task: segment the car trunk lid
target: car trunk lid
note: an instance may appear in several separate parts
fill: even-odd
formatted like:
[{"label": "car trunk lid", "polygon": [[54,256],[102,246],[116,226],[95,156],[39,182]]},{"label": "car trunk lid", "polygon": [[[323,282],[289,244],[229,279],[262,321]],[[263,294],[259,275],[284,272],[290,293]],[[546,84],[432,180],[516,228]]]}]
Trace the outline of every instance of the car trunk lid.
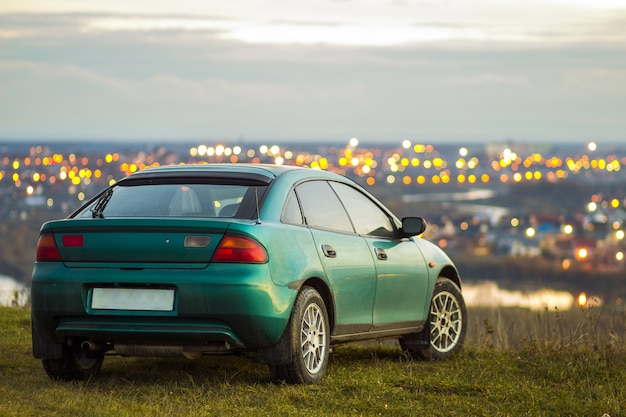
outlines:
[{"label": "car trunk lid", "polygon": [[92,219],[49,222],[42,229],[42,233],[52,231],[62,259],[66,264],[104,263],[127,264],[208,264],[215,250],[231,222],[222,220],[161,218],[157,219],[144,219],[140,218],[118,219]]}]

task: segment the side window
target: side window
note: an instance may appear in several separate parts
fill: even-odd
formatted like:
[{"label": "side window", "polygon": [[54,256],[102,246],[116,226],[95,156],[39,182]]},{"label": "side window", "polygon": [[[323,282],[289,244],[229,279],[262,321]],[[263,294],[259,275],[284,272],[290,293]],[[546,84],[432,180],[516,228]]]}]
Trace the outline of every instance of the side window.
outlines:
[{"label": "side window", "polygon": [[298,202],[297,198],[293,190],[289,195],[282,215],[281,220],[285,223],[300,225],[304,223]]},{"label": "side window", "polygon": [[312,227],[317,227],[336,231],[354,233],[354,230],[347,214],[337,196],[326,181],[310,181],[300,184],[296,189],[297,195],[301,203],[306,223]]},{"label": "side window", "polygon": [[386,237],[396,237],[396,232],[391,220],[387,214],[377,205],[365,195],[356,189],[342,183],[334,182],[331,185],[343,203],[352,221],[357,232],[362,235],[366,235]]}]

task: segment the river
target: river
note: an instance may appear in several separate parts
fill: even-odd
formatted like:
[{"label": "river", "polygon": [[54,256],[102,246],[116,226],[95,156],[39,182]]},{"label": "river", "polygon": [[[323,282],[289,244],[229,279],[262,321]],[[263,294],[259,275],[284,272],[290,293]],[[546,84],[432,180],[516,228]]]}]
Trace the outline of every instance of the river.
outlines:
[{"label": "river", "polygon": [[[531,290],[513,290],[500,288],[496,282],[490,281],[482,281],[484,282],[467,283],[463,283],[463,296],[468,307],[518,307],[538,311],[547,309],[563,311],[568,310],[578,305],[579,302],[578,297],[567,291],[557,290],[542,288]],[[587,303],[599,304],[600,302],[597,297],[584,301]]]},{"label": "river", "polygon": [[12,278],[4,275],[0,275],[0,306],[24,306],[28,305],[29,297],[29,288],[23,284],[18,282]]},{"label": "river", "polygon": [[[463,283],[463,294],[467,307],[518,307],[533,310],[556,309],[561,311],[568,310],[578,305],[578,298],[569,292],[546,289],[540,289],[529,291],[502,289],[493,281]],[[29,288],[6,275],[0,275],[0,306],[28,306]]]}]

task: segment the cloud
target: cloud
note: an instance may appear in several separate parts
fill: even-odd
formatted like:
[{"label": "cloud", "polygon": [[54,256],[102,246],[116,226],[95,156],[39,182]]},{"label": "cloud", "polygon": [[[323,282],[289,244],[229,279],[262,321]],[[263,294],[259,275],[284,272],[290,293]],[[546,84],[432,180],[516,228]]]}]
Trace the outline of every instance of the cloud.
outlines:
[{"label": "cloud", "polygon": [[[240,20],[251,21],[249,16],[235,18],[228,14],[171,15],[163,14],[80,13],[74,14],[11,14],[2,16],[5,33],[0,50],[0,93],[11,100],[0,100],[0,138],[124,138],[189,139],[218,138],[333,139],[356,136],[362,139],[403,138],[449,140],[518,137],[538,139],[621,139],[626,128],[626,48],[621,42],[562,42],[573,38],[566,34],[556,42],[514,41],[467,35],[426,42],[390,42],[387,46],[330,42],[252,42],[235,37]],[[480,33],[504,31],[503,23],[472,24],[421,18],[406,27],[463,33],[473,29]],[[334,32],[355,23],[337,16],[323,23],[315,15],[306,20],[288,15],[276,20],[283,29],[292,25]],[[271,21],[262,16],[256,20],[262,27]],[[292,31],[284,31],[281,36],[288,39]],[[548,36],[538,32],[531,37]],[[612,23],[621,22],[616,14]]]},{"label": "cloud", "polygon": [[222,8],[213,13],[202,13],[206,8],[199,8],[200,12],[189,13],[190,8],[176,13],[140,12],[127,13],[113,12],[91,12],[46,14],[28,13],[4,14],[0,38],[31,37],[44,33],[48,36],[74,31],[79,34],[110,32],[180,32],[213,33],[217,38],[257,44],[281,44],[377,46],[405,45],[413,43],[448,42],[487,42],[562,44],[588,42],[626,42],[626,32],[622,29],[626,14],[626,7],[615,10],[589,10],[569,4],[545,1],[466,4],[462,2],[447,2],[443,4],[427,2],[408,3],[394,7],[382,2],[358,6],[359,2],[327,2],[318,7],[302,7],[250,13],[242,9]]},{"label": "cloud", "polygon": [[498,74],[491,74],[487,73],[485,74],[480,74],[473,76],[463,76],[442,80],[443,84],[454,86],[475,86],[496,85],[507,86],[505,85],[514,86],[520,86],[526,89],[532,85],[529,80],[520,76],[505,76]]}]

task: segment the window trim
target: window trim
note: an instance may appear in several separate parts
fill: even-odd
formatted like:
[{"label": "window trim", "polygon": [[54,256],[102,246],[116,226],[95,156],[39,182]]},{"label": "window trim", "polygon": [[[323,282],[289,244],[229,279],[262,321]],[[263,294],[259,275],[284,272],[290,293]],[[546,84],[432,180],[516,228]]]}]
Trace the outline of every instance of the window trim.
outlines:
[{"label": "window trim", "polygon": [[326,181],[345,185],[361,195],[366,199],[373,204],[386,216],[394,230],[394,236],[384,236],[365,234],[358,233],[352,217],[344,204],[343,200],[337,195],[337,191],[330,185],[343,207],[350,220],[355,231],[354,233],[362,237],[379,239],[396,240],[401,237],[398,225],[395,216],[391,213],[380,203],[368,193],[346,182],[331,180]]},{"label": "window trim", "polygon": [[[303,223],[297,224],[284,221],[284,215],[287,204],[287,199],[284,203],[280,218],[281,223],[296,226],[306,227],[312,229],[344,234],[360,236],[366,238],[390,240],[396,240],[401,238],[398,220],[395,215],[384,206],[378,200],[365,190],[355,184],[348,182],[324,178],[307,178],[296,183],[292,186],[287,194],[289,198],[294,193]],[[298,186],[307,182],[325,182],[330,188],[335,196],[338,200],[348,219],[352,228],[352,231],[337,230],[309,224],[305,215],[300,197],[297,191]],[[388,236],[365,235],[357,232],[352,218],[346,208],[344,203],[337,193],[331,183],[335,183],[342,184],[355,190],[377,207],[383,213],[387,216],[394,230],[394,237]]]}]

